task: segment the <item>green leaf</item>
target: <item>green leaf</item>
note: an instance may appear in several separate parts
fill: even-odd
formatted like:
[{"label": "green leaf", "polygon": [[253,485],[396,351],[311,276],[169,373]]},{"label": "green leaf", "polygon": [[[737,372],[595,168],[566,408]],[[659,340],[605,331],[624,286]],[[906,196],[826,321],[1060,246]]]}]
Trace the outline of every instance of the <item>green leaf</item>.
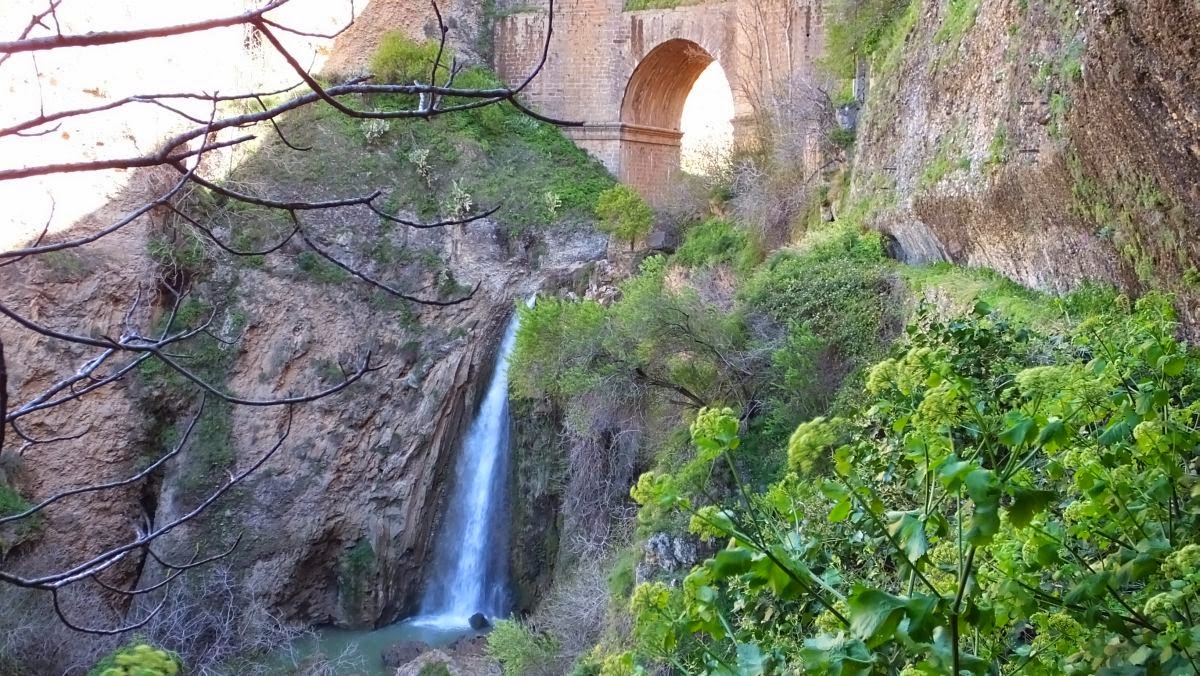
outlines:
[{"label": "green leaf", "polygon": [[1105,446],[1111,446],[1128,440],[1131,434],[1133,426],[1129,423],[1127,419],[1114,420],[1098,438],[1099,443]]},{"label": "green leaf", "polygon": [[880,590],[858,587],[847,600],[851,623],[851,632],[866,643],[868,647],[874,648],[892,639],[898,626],[903,617],[907,600]]},{"label": "green leaf", "polygon": [[845,497],[835,504],[828,516],[829,523],[836,523],[845,520],[850,514],[852,505],[849,497]]},{"label": "green leaf", "polygon": [[1004,418],[1008,426],[999,436],[1000,441],[1011,448],[1016,448],[1024,444],[1036,427],[1035,422],[1031,417],[1019,411],[1010,411]]},{"label": "green leaf", "polygon": [[919,517],[919,512],[913,511],[907,512],[892,512],[888,514],[890,521],[888,529],[890,534],[899,542],[910,562],[916,563],[929,549],[923,521]]},{"label": "green leaf", "polygon": [[1038,435],[1036,442],[1037,445],[1052,451],[1066,446],[1069,441],[1069,433],[1065,426],[1064,422],[1058,417],[1051,417],[1042,428]]},{"label": "green leaf", "polygon": [[945,459],[937,468],[937,475],[942,482],[948,492],[955,492],[962,484],[969,473],[979,466],[973,462],[960,460],[953,454]]},{"label": "green leaf", "polygon": [[1158,359],[1157,364],[1165,376],[1170,377],[1177,377],[1185,371],[1186,365],[1186,361],[1183,356],[1176,354],[1162,356]]},{"label": "green leaf", "polygon": [[1012,504],[1006,509],[1012,523],[1018,528],[1024,528],[1029,525],[1035,515],[1045,510],[1056,495],[1053,491],[1033,489],[1021,487],[1014,487],[1011,492],[1013,499]]},{"label": "green leaf", "polygon": [[749,570],[753,560],[753,554],[750,550],[739,547],[718,551],[710,567],[714,574],[718,577],[724,578],[733,577],[745,573]]},{"label": "green leaf", "polygon": [[999,529],[999,504],[1001,492],[997,479],[992,471],[979,469],[971,472],[966,479],[967,492],[975,504],[970,527],[966,535],[969,542],[976,546],[982,546],[990,543]]},{"label": "green leaf", "polygon": [[765,663],[764,658],[760,649],[757,645],[748,643],[742,643],[737,646],[738,670],[740,676],[759,676],[765,673]]}]

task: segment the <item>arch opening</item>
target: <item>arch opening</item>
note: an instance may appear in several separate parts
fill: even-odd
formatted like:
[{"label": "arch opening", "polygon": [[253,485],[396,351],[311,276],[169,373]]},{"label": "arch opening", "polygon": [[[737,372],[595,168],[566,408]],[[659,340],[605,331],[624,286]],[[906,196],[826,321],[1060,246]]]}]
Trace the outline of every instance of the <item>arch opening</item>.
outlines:
[{"label": "arch opening", "polygon": [[703,72],[693,85],[684,105],[681,117],[681,169],[688,173],[710,176],[722,173],[730,163],[734,145],[734,127],[735,105],[731,87],[719,62],[714,60]]},{"label": "arch opening", "polygon": [[621,107],[621,123],[634,131],[657,134],[656,143],[674,146],[669,168],[655,162],[659,169],[671,173],[681,169],[690,173],[711,174],[719,172],[727,161],[733,146],[734,98],[724,71],[715,57],[698,44],[687,39],[673,39],[662,43],[650,51],[636,67],[627,84]]}]

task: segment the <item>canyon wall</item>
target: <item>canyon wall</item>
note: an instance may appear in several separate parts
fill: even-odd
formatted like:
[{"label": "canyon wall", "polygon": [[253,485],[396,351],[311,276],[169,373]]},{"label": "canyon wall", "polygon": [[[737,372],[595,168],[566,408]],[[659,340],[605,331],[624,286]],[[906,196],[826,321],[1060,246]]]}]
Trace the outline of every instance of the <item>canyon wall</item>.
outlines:
[{"label": "canyon wall", "polygon": [[[871,224],[894,238],[896,255],[907,262],[944,261],[992,268],[1028,286],[1062,293],[1089,280],[1112,282],[1133,291],[1160,287],[1177,293],[1182,316],[1194,328],[1200,320],[1200,187],[1200,12],[1195,3],[1169,0],[1104,0],[1084,2],[952,2],[921,0],[900,21],[912,26],[898,47],[874,68],[855,151],[854,195],[878,206]],[[971,23],[963,10],[978,13]]]}]

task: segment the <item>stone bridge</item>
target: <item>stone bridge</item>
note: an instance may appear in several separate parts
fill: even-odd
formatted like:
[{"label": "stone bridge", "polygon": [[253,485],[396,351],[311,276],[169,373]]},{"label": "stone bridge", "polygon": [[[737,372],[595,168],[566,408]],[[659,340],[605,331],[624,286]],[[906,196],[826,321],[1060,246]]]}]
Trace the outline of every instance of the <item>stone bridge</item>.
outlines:
[{"label": "stone bridge", "polygon": [[[715,60],[727,77],[733,95],[735,143],[749,143],[756,114],[770,105],[771,100],[813,76],[813,60],[821,52],[822,0],[734,0],[689,4],[671,9],[625,10],[626,0],[560,0],[556,3],[548,64],[527,90],[526,99],[542,112],[557,118],[587,123],[583,127],[566,130],[576,143],[594,155],[624,182],[633,185],[651,200],[660,200],[680,164],[681,118],[685,102],[697,78]],[[496,67],[502,78],[514,83],[521,81],[540,59],[550,18],[544,0],[534,5],[522,4],[497,21],[495,32]]]}]

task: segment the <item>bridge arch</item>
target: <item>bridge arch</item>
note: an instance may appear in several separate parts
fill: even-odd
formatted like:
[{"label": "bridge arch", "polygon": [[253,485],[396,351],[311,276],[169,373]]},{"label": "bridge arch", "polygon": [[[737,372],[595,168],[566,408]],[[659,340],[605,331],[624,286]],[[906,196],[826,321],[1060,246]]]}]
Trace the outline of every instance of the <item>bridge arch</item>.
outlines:
[{"label": "bridge arch", "polygon": [[637,65],[627,83],[621,106],[621,123],[675,131],[679,131],[684,105],[696,82],[707,68],[716,61],[715,57],[697,43],[683,38],[674,38],[666,41],[653,48]]},{"label": "bridge arch", "polygon": [[[733,92],[717,55],[697,42],[682,37],[671,37],[657,44],[638,60],[627,80],[620,103],[618,129],[619,149],[618,174],[622,181],[635,187],[652,201],[659,201],[670,187],[671,179],[689,159],[694,166],[685,168],[702,173],[712,169],[721,144],[712,136],[716,126],[723,125],[731,130],[734,102]],[[700,117],[700,129],[684,128],[685,109],[692,118]],[[702,93],[695,88],[703,78],[706,86]],[[720,110],[728,110],[728,117],[718,120]],[[694,93],[707,99],[688,101]],[[732,142],[731,133],[727,134],[726,147]]]}]

